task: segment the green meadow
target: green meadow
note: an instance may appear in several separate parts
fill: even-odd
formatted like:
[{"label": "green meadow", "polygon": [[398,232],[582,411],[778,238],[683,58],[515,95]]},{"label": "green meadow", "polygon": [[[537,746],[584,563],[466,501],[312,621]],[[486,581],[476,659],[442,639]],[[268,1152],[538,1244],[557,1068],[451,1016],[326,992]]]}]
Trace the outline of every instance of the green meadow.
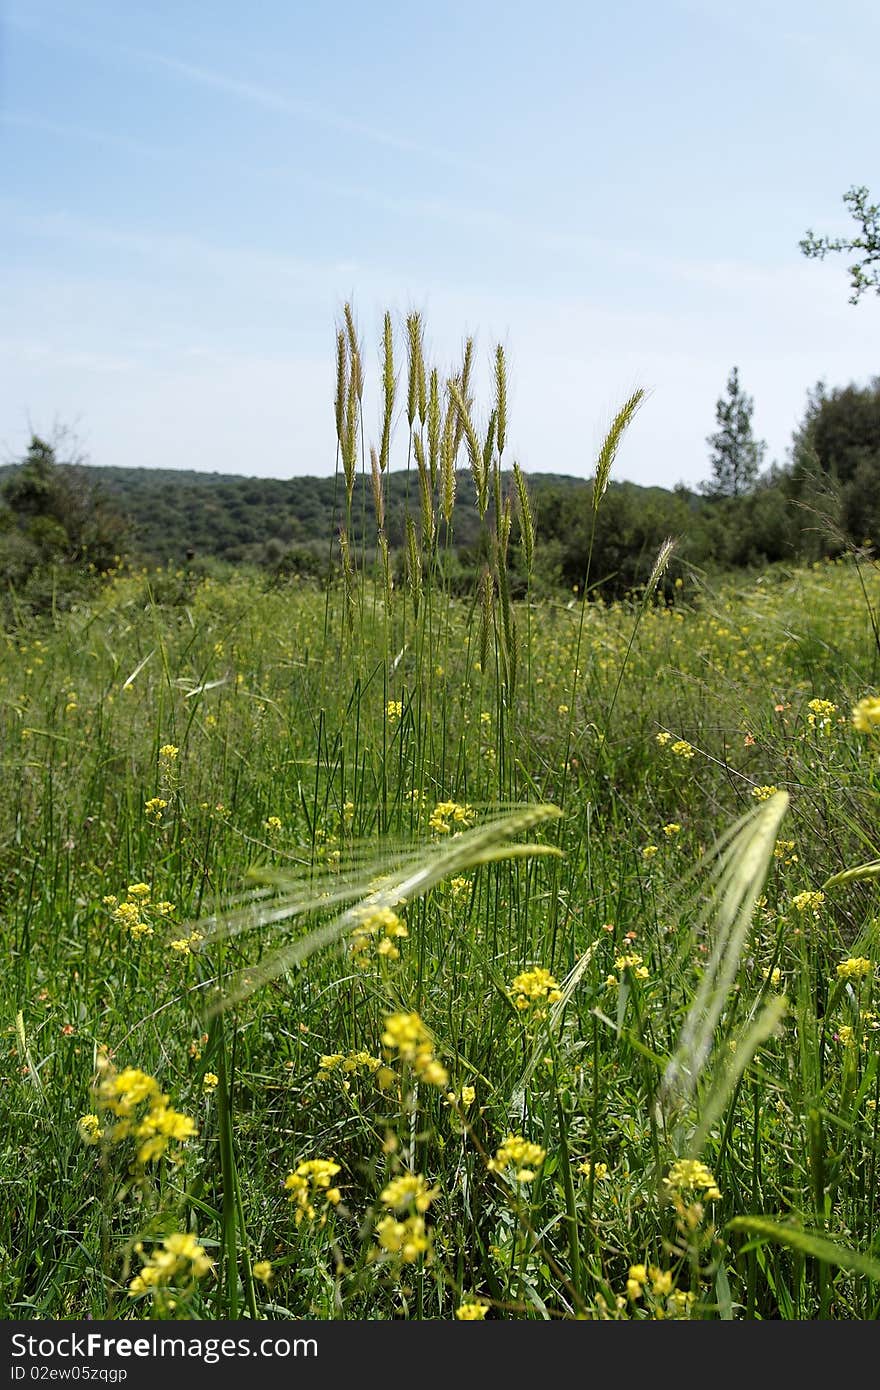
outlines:
[{"label": "green meadow", "polygon": [[[576,591],[533,596],[529,582],[541,543],[520,471],[507,492],[506,383],[500,349],[488,426],[477,427],[465,369],[447,383],[423,367],[416,330],[401,392],[386,342],[383,431],[374,451],[362,442],[363,371],[354,333],[340,333],[337,396],[340,578],[272,580],[241,570],[221,579],[172,570],[116,572],[64,609],[5,627],[0,666],[0,926],[6,963],[0,986],[5,1044],[0,1090],[0,1316],[9,1319],[874,1319],[880,1311],[877,834],[880,779],[880,573],[870,551],[718,581],[680,561],[673,537],[629,596],[608,604],[592,589],[589,560]],[[471,593],[452,592],[442,560],[460,450],[471,470],[484,565]],[[399,574],[388,551],[382,507],[395,411],[404,414],[413,505]],[[621,408],[599,455],[587,522],[594,525],[618,446],[641,402],[639,392]],[[371,544],[352,544],[354,479],[372,480]],[[511,593],[508,558],[513,533],[527,583]]]}]

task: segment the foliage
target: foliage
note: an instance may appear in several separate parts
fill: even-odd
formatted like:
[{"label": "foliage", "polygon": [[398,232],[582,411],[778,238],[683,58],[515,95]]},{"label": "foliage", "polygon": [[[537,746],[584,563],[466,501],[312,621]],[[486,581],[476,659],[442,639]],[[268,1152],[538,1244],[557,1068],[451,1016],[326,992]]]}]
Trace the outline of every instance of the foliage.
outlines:
[{"label": "foliage", "polygon": [[56,458],[56,447],[34,434],[24,459],[16,466],[7,470],[0,487],[0,578],[3,588],[24,611],[38,611],[67,602],[72,594],[118,565],[126,536],[126,524],[106,499],[97,482],[81,464],[60,465]]},{"label": "foliage", "polygon": [[[349,310],[339,354],[343,574],[316,586],[263,573],[118,572],[66,612],[6,627],[0,678],[0,747],[7,791],[0,804],[0,1005],[10,1021],[0,1144],[0,1317],[62,1319],[876,1319],[877,1015],[878,570],[864,553],[713,583],[682,564],[666,537],[635,591],[618,602],[590,601],[600,515],[616,494],[602,473],[577,496],[591,518],[577,595],[535,591],[543,541],[523,479],[515,475],[517,520],[502,487],[501,452],[508,433],[502,366],[487,432],[477,433],[464,364],[438,437],[434,373],[419,369],[420,325],[409,320],[411,444],[419,465],[419,522],[408,521],[401,578],[374,562],[372,536],[353,541],[361,368]],[[454,463],[457,421],[469,456],[476,540],[473,571],[450,578],[429,480],[432,437]],[[740,502],[775,513],[767,495],[703,505],[713,517]],[[373,535],[384,536],[380,450]]]},{"label": "foliage", "polygon": [[741,497],[748,494],[754,486],[766,448],[764,443],[755,439],[752,430],[753,401],[740,387],[738,368],[734,366],[727,381],[727,396],[718,400],[716,407],[717,432],[706,438],[711,450],[712,477],[701,486],[708,497]]},{"label": "foliage", "polygon": [[819,482],[831,502],[822,506],[842,534],[858,545],[867,539],[880,537],[880,377],[876,377],[865,387],[850,385],[829,390],[821,381],[810,393],[804,419],[795,435],[792,454],[791,484],[796,493],[811,487],[815,494]]},{"label": "foliage", "polygon": [[851,237],[817,237],[810,229],[798,245],[807,258],[823,259],[830,253],[857,253],[857,258],[848,268],[852,293],[848,302],[856,305],[864,292],[873,287],[880,295],[880,205],[868,203],[869,191],[866,186],[853,186],[843,195],[843,199],[858,227],[858,234]]}]

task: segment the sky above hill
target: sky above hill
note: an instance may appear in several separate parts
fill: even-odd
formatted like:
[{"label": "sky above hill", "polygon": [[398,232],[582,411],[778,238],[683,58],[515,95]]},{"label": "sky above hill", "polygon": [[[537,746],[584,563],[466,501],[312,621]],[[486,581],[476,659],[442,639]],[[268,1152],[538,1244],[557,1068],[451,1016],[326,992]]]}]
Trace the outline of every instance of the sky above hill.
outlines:
[{"label": "sky above hill", "polygon": [[[841,197],[852,184],[867,184],[878,201],[880,7],[875,0],[742,0],[619,0],[614,6],[586,0],[443,0],[432,8],[385,0],[381,4],[155,0],[7,0],[0,13],[0,460],[21,457],[31,434],[72,428],[92,464],[191,468],[286,478],[334,471],[334,336],[345,300],[352,301],[366,353],[365,438],[379,440],[378,350],[383,313],[423,312],[429,361],[451,370],[469,333],[478,345],[477,417],[486,416],[494,344],[504,343],[510,368],[509,453],[526,469],[589,476],[609,419],[638,385],[649,394],[620,451],[613,476],[645,484],[695,486],[710,473],[706,441],[732,365],[754,401],[754,431],[782,463],[815,382],[865,384],[880,372],[880,300],[872,293],[850,306],[846,256],[808,262],[797,247],[806,230],[845,236],[855,230]],[[406,464],[406,418],[397,424],[392,467]]]}]

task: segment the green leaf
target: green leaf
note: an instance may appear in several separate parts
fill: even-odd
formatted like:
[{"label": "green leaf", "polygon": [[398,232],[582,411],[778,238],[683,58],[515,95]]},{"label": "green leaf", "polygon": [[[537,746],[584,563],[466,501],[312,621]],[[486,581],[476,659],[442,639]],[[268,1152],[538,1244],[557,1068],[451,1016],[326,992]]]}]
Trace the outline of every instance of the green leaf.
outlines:
[{"label": "green leaf", "polygon": [[769,1218],[758,1216],[739,1216],[727,1223],[726,1229],[748,1233],[762,1239],[784,1245],[801,1253],[842,1269],[865,1275],[874,1280],[880,1281],[880,1262],[846,1246],[842,1246],[822,1235],[791,1225],[782,1224]]}]

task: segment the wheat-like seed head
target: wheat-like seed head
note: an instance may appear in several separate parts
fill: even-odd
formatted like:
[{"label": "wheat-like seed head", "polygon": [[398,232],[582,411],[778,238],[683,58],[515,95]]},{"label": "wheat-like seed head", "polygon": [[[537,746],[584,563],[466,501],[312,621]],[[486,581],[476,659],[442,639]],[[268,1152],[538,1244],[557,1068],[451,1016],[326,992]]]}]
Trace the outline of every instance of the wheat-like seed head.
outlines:
[{"label": "wheat-like seed head", "polygon": [[456,406],[447,382],[447,401],[440,446],[440,480],[441,508],[448,527],[451,521],[454,507],[456,490],[455,447]]},{"label": "wheat-like seed head", "polygon": [[352,310],[350,304],[346,303],[344,307],[344,313],[349,352],[351,376],[354,383],[358,401],[361,402],[363,391],[363,378],[362,357]]},{"label": "wheat-like seed head", "polygon": [[484,475],[488,478],[492,467],[497,423],[497,412],[493,410],[490,415],[485,442],[483,446],[482,455]]},{"label": "wheat-like seed head", "polygon": [[513,472],[516,491],[517,509],[524,557],[526,564],[527,573],[531,574],[534,557],[535,534],[533,514],[524,476],[518,462],[513,463]]},{"label": "wheat-like seed head", "polygon": [[389,549],[387,539],[383,532],[379,537],[379,546],[382,563],[383,584],[386,610],[390,611],[392,599],[393,580],[392,575]]},{"label": "wheat-like seed head", "polygon": [[457,409],[458,419],[465,436],[470,464],[474,480],[480,517],[484,517],[488,503],[488,471],[485,466],[483,452],[470,416],[465,399],[456,380],[450,380],[448,389]]},{"label": "wheat-like seed head", "polygon": [[[473,401],[469,394],[470,380],[474,354],[474,341],[471,337],[466,340],[461,372],[452,379],[457,383],[462,401],[465,403],[466,411],[470,411]],[[463,436],[465,427],[463,417],[459,414],[456,421],[456,429],[454,443],[454,455],[457,459]]]},{"label": "wheat-like seed head", "polygon": [[615,417],[604,441],[597,460],[593,492],[593,510],[597,512],[600,501],[606,490],[612,465],[618,449],[621,438],[643,400],[645,395],[644,388],[639,388],[622,406]]},{"label": "wheat-like seed head", "polygon": [[424,421],[426,406],[425,370],[422,344],[423,328],[420,313],[414,312],[408,315],[406,322],[408,337],[408,378],[407,417],[411,430],[417,413],[421,422]]},{"label": "wheat-like seed head", "polygon": [[384,498],[382,474],[379,461],[375,447],[371,446],[370,450],[371,466],[371,477],[374,506],[378,529],[382,532],[385,522]]},{"label": "wheat-like seed head", "polygon": [[494,585],[490,569],[486,565],[481,575],[479,588],[480,604],[480,617],[478,651],[481,668],[485,672],[488,655],[490,634],[493,624]]},{"label": "wheat-like seed head", "polygon": [[499,539],[502,557],[506,561],[512,522],[512,506],[510,496],[504,498],[501,510],[499,530]]},{"label": "wheat-like seed head", "polygon": [[496,349],[495,372],[496,395],[497,443],[499,457],[503,452],[506,440],[507,418],[507,382],[505,356],[503,347],[500,343]]},{"label": "wheat-like seed head", "polygon": [[436,486],[439,468],[441,425],[441,414],[439,380],[439,374],[436,367],[431,370],[427,412],[428,436],[428,458],[432,486]]},{"label": "wheat-like seed head", "polygon": [[348,534],[345,528],[341,526],[339,534],[340,551],[342,560],[343,576],[344,611],[349,632],[353,631],[353,614],[356,592],[355,579]]},{"label": "wheat-like seed head", "polygon": [[667,567],[672,553],[676,545],[676,540],[668,536],[663,542],[657,556],[646,586],[646,597],[650,597]]},{"label": "wheat-like seed head", "polygon": [[392,320],[390,312],[386,311],[384,317],[383,342],[383,386],[384,408],[379,464],[382,473],[388,468],[391,430],[396,389],[396,381],[394,369]]},{"label": "wheat-like seed head", "polygon": [[406,524],[407,577],[414,610],[417,616],[422,593],[422,560],[415,528],[411,517],[407,515]]},{"label": "wheat-like seed head", "polygon": [[426,464],[421,436],[414,432],[413,441],[419,476],[420,502],[423,546],[428,553],[432,548],[435,534],[436,522],[433,501],[433,490],[429,471]]},{"label": "wheat-like seed head", "polygon": [[344,450],[346,402],[348,394],[347,355],[346,334],[341,328],[337,333],[336,391],[334,405],[337,436],[340,448]]},{"label": "wheat-like seed head", "polygon": [[347,498],[350,506],[352,498],[356,475],[357,457],[357,436],[359,405],[356,380],[354,374],[349,379],[346,406],[345,435],[343,445],[343,461]]}]

